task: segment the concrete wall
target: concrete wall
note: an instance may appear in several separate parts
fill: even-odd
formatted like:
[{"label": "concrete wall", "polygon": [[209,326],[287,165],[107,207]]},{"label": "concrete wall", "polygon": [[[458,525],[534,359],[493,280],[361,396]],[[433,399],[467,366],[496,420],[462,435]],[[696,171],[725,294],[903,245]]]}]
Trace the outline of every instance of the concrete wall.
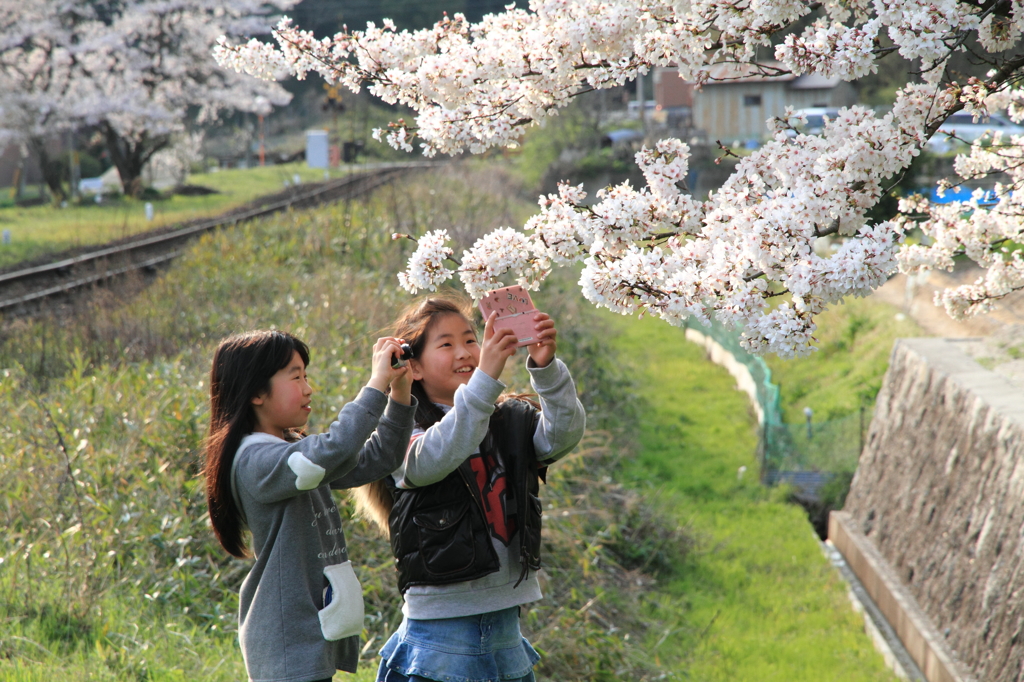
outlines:
[{"label": "concrete wall", "polygon": [[961,666],[980,681],[1005,682],[1024,680],[1024,392],[968,357],[955,343],[939,339],[900,340],[894,348],[867,442],[844,509],[856,529],[865,534],[943,637]]}]

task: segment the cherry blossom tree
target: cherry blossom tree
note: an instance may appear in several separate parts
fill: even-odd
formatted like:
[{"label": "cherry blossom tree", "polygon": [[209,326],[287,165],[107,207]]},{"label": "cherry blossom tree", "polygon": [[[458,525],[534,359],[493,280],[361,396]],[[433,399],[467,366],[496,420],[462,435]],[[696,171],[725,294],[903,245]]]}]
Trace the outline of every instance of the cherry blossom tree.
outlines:
[{"label": "cherry blossom tree", "polygon": [[[866,213],[895,182],[949,114],[965,109],[979,117],[1004,108],[1015,121],[1024,121],[1023,1],[1013,0],[532,0],[527,9],[512,6],[473,25],[457,14],[420,31],[397,31],[390,21],[320,39],[283,20],[273,33],[276,44],[222,40],[215,53],[220,64],[266,79],[286,69],[303,79],[310,71],[357,91],[364,87],[384,101],[406,105],[416,112],[415,122],[399,121],[374,136],[409,152],[417,145],[425,156],[516,144],[525,127],[541,124],[580,93],[620,85],[659,66],[676,65],[681,76],[700,85],[710,82],[713,64],[730,63],[766,73],[819,74],[853,81],[877,70],[877,62],[896,52],[917,68],[884,116],[860,105],[844,109],[817,135],[804,134],[794,113],[766,122],[773,139],[739,163],[725,184],[705,200],[679,190],[688,167],[689,147],[678,139],[663,139],[636,154],[648,186],[638,189],[625,184],[599,191],[591,204],[581,188],[562,184],[556,194],[540,197],[540,212],[521,229],[504,228],[482,238],[457,261],[443,231],[423,236],[400,281],[408,290],[433,289],[458,273],[471,295],[514,281],[536,289],[553,267],[582,262],[581,288],[590,302],[624,314],[644,311],[676,324],[714,319],[742,331],[745,345],[752,351],[802,356],[813,348],[816,315],[847,296],[865,296],[896,272],[948,267],[962,254],[984,267],[986,273],[976,284],[947,291],[940,298],[954,317],[983,311],[1008,292],[1024,288],[1024,260],[1010,246],[1021,239],[1024,199],[1023,138],[985,139],[956,162],[962,180],[993,176],[998,204],[982,205],[980,194],[968,202],[938,206],[921,197],[906,198],[896,219],[871,224]],[[951,68],[951,59],[965,52],[988,69],[985,78],[966,77]],[[815,254],[815,242],[825,237],[841,238],[840,249],[828,257]],[[905,239],[912,227],[925,237],[909,247]],[[755,59],[770,50],[781,67]]]},{"label": "cherry blossom tree", "polygon": [[134,0],[107,3],[84,0],[39,0],[17,3],[12,0],[0,0],[4,6],[10,5],[9,20],[0,25],[0,105],[6,137],[40,141],[71,127],[87,126],[100,131],[127,194],[139,194],[143,166],[191,124],[209,123],[227,109],[264,114],[290,100],[290,95],[277,83],[256,80],[218,66],[209,55],[220,35],[255,35],[269,30],[269,13],[290,8],[297,0]]},{"label": "cherry blossom tree", "polygon": [[63,104],[73,100],[80,85],[72,76],[81,47],[76,38],[79,29],[94,18],[93,8],[72,3],[16,3],[7,1],[0,3],[4,8],[0,22],[0,145],[15,142],[26,145],[36,155],[45,181],[55,199],[59,201],[65,197],[62,174],[50,152],[50,140],[74,127],[74,115]]},{"label": "cherry blossom tree", "polygon": [[152,156],[169,145],[174,135],[183,131],[191,109],[196,111],[195,122],[200,125],[216,119],[226,109],[267,115],[274,105],[285,105],[292,96],[274,82],[258,81],[219,67],[210,57],[210,51],[220,35],[243,35],[268,31],[266,13],[291,7],[297,0],[174,0],[136,0],[96,30],[105,37],[105,48],[90,55],[86,70],[93,86],[91,96],[82,102],[82,115],[98,124],[113,162],[117,166],[126,193],[137,194],[141,189],[141,169]]}]

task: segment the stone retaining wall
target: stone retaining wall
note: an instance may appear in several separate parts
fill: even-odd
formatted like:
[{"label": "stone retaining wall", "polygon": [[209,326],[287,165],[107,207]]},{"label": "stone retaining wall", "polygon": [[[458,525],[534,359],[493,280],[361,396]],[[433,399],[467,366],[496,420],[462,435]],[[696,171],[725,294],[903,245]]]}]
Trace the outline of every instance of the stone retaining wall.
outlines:
[{"label": "stone retaining wall", "polygon": [[960,666],[984,682],[1012,682],[1024,680],[1024,392],[968,357],[954,342],[940,339],[909,339],[896,342],[871,428],[844,510],[873,544],[945,640]]}]

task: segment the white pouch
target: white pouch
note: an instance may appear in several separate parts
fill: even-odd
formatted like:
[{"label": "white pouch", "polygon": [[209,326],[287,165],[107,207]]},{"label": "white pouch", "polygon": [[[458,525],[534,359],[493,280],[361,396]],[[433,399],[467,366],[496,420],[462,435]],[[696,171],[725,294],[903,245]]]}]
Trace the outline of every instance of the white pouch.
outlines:
[{"label": "white pouch", "polygon": [[324,567],[324,573],[330,584],[332,595],[330,603],[318,612],[322,633],[326,640],[333,641],[360,634],[363,628],[364,608],[360,584],[355,574],[350,561]]}]

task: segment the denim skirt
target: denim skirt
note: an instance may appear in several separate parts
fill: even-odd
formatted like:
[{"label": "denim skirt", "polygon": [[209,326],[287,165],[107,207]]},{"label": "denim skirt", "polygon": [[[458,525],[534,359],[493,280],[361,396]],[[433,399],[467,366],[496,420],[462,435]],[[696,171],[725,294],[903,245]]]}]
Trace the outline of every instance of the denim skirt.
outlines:
[{"label": "denim skirt", "polygon": [[424,679],[440,682],[507,682],[515,680],[534,682],[533,667],[540,657],[526,639],[522,637],[519,624],[519,606],[493,612],[456,618],[422,620],[405,618],[380,652],[382,658],[377,677],[378,682],[401,682]]}]

